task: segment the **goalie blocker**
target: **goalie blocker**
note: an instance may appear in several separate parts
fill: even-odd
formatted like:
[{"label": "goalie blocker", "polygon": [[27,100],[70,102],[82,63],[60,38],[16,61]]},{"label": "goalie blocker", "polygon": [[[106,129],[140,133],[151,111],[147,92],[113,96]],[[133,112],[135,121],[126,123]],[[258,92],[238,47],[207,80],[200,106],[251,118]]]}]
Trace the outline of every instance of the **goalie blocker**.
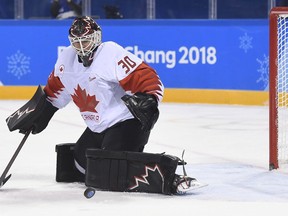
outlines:
[{"label": "goalie blocker", "polygon": [[165,154],[159,154],[132,152],[125,152],[111,151],[96,149],[86,149],[87,166],[85,176],[80,173],[75,167],[73,159],[73,154],[74,144],[60,144],[56,146],[57,159],[56,182],[71,182],[76,181],[81,182],[85,181],[86,186],[103,190],[114,191],[136,192],[159,193],[170,195],[173,194],[181,194],[187,192],[192,187],[199,187],[197,180],[186,176],[180,176],[175,173],[177,166],[185,164],[178,157]]},{"label": "goalie blocker", "polygon": [[41,86],[39,85],[36,91],[31,99],[24,105],[8,117],[6,120],[7,125],[10,131],[19,130],[20,133],[25,133],[30,130],[32,130],[32,134],[37,134],[44,130],[47,126],[50,120],[54,114],[59,108],[54,107],[51,103],[46,100],[46,95]]}]

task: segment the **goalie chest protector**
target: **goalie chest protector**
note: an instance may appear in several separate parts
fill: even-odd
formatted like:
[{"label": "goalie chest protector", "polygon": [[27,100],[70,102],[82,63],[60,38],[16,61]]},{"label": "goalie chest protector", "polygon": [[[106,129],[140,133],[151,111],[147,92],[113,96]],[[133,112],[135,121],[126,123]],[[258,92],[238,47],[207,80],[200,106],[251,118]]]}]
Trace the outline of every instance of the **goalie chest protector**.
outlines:
[{"label": "goalie chest protector", "polygon": [[87,161],[87,165],[85,181],[86,186],[105,190],[114,191],[141,192],[156,193],[171,194],[171,189],[179,159],[178,157],[164,154],[158,154],[134,152],[124,152],[110,151],[95,149],[89,149],[86,151]]}]

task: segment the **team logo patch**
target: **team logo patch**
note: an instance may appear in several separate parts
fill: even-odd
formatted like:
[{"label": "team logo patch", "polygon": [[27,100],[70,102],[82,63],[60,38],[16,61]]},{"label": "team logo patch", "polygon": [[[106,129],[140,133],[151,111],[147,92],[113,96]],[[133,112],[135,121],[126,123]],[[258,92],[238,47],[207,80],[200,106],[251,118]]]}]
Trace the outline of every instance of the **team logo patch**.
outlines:
[{"label": "team logo patch", "polygon": [[[76,89],[73,90],[76,92],[72,95],[71,95],[74,102],[78,107],[80,110],[80,112],[87,112],[98,113],[96,109],[97,104],[98,106],[99,101],[97,100],[95,95],[92,95],[88,94],[84,88],[82,89],[79,84],[78,84]],[[99,118],[98,116],[97,118]]]},{"label": "team logo patch", "polygon": [[59,68],[60,73],[64,73],[65,67],[64,65],[60,65]]},{"label": "team logo patch", "polygon": [[96,79],[96,77],[89,77],[89,80],[90,82]]}]

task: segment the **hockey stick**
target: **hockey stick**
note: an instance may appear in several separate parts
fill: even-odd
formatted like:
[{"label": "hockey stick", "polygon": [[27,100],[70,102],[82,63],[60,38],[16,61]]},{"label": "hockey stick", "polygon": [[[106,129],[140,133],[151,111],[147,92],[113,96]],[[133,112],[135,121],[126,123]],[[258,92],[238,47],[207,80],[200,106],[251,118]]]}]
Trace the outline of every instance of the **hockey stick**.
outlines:
[{"label": "hockey stick", "polygon": [[10,160],[3,173],[1,176],[0,181],[0,188],[10,179],[11,175],[11,174],[6,177],[7,174],[12,165],[20,151],[28,137],[32,130],[31,128],[30,130],[26,131],[25,135],[19,145],[14,154]]}]

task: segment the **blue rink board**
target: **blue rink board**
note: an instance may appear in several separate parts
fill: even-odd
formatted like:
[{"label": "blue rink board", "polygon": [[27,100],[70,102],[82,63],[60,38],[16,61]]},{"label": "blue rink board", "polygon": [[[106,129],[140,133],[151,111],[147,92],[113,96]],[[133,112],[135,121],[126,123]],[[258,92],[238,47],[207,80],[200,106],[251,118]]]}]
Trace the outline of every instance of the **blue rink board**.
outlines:
[{"label": "blue rink board", "polygon": [[[226,89],[235,90],[268,90],[268,58],[268,20],[139,20],[98,20],[103,30],[103,41],[113,40],[145,60],[149,64],[156,69],[166,88]],[[69,45],[67,34],[72,20],[0,20],[0,39],[2,43],[0,51],[0,82],[4,85],[45,85],[48,76],[54,66],[60,48]]]}]

